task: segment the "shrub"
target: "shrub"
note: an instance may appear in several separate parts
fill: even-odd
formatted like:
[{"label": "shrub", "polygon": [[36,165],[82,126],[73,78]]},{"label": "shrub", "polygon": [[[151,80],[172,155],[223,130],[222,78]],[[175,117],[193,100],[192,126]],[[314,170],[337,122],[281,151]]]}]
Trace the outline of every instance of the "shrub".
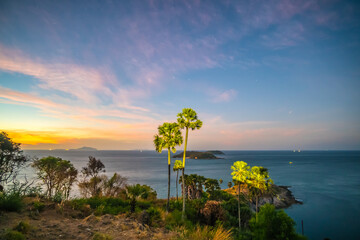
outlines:
[{"label": "shrub", "polygon": [[10,230],[6,231],[2,236],[0,236],[2,240],[24,240],[26,239],[24,235],[20,232],[12,230]]},{"label": "shrub", "polygon": [[151,226],[157,227],[161,221],[161,211],[160,213],[159,209],[152,207],[145,211],[147,212],[149,216],[149,220],[148,225]]},{"label": "shrub", "polygon": [[296,239],[300,239],[304,237],[298,235],[295,230],[294,225],[295,227],[295,222],[282,210],[275,210],[274,206],[270,204],[266,204],[261,207],[260,211],[258,214],[258,219],[256,222],[256,218],[253,217],[250,221],[250,226],[253,233],[254,239],[268,240]]},{"label": "shrub", "polygon": [[91,209],[94,210],[94,214],[100,216],[98,215],[109,214],[116,215],[120,213],[124,213],[129,211],[130,210],[130,206],[129,201],[127,201],[117,198],[95,197],[96,198],[82,199],[75,199],[70,201],[69,203],[72,208],[76,210],[79,210],[85,213],[85,214],[89,214],[91,211]]},{"label": "shrub", "polygon": [[170,230],[171,230],[178,226],[183,226],[187,229],[189,229],[193,228],[193,226],[192,222],[186,219],[184,220],[182,220],[182,212],[178,210],[174,210],[174,211],[167,214],[165,218],[166,228]]},{"label": "shrub", "polygon": [[33,208],[35,211],[42,212],[44,210],[45,206],[45,204],[39,201],[35,201],[34,203],[33,201]]},{"label": "shrub", "polygon": [[23,203],[22,198],[19,194],[15,193],[0,193],[0,210],[12,212],[15,211],[19,211],[23,208],[24,204]]},{"label": "shrub", "polygon": [[215,228],[210,227],[208,226],[204,226],[202,227],[198,225],[197,224],[196,228],[188,230],[181,229],[180,235],[180,239],[199,240],[206,240],[210,239],[219,240],[228,240],[232,239],[232,238],[231,230],[228,230],[222,227],[221,225]]},{"label": "shrub", "polygon": [[216,201],[207,201],[203,209],[201,209],[201,214],[202,214],[207,225],[209,225],[214,226],[217,220],[225,220],[225,214],[223,209],[221,206],[220,202]]},{"label": "shrub", "polygon": [[13,228],[13,230],[15,230],[21,233],[26,234],[31,230],[31,226],[28,222],[24,221],[20,221],[18,225]]},{"label": "shrub", "polygon": [[114,239],[110,236],[106,234],[100,233],[96,232],[98,233],[95,233],[92,239],[93,240],[111,240]]}]

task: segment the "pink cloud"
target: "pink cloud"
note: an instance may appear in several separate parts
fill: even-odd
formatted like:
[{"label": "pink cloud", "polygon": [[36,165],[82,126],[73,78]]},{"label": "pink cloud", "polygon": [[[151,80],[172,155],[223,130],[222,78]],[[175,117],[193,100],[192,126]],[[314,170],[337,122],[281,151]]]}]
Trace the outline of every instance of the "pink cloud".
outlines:
[{"label": "pink cloud", "polygon": [[[108,72],[102,72],[96,69],[73,64],[61,63],[46,63],[37,59],[37,60],[31,59],[18,50],[10,49],[0,45],[0,69],[5,71],[16,72],[34,77],[39,80],[39,84],[37,86],[46,90],[56,90],[64,92],[76,97],[78,100],[88,104],[101,104],[101,100],[98,95],[104,95],[110,97],[115,105],[119,107],[133,110],[148,111],[147,109],[140,107],[131,105],[131,96],[137,96],[133,92],[123,88],[119,85],[112,74]],[[114,100],[118,100],[119,92],[124,100],[120,102]]]}]

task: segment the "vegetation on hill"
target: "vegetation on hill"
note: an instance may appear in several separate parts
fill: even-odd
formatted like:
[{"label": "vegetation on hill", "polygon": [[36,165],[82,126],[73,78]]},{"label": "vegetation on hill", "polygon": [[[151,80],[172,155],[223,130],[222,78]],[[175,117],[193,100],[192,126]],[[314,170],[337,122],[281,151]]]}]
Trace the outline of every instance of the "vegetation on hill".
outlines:
[{"label": "vegetation on hill", "polygon": [[[207,152],[189,151],[187,151],[186,156],[187,158],[194,159],[220,159],[213,154],[214,153]],[[180,153],[175,155],[174,154],[173,158],[179,158],[183,156],[183,152]]]},{"label": "vegetation on hill", "polygon": [[[185,160],[186,152],[182,161],[177,162],[174,171],[182,170],[182,174],[178,180],[182,188],[182,198],[157,199],[157,193],[150,186],[137,184],[127,185],[127,179],[116,173],[110,178],[104,175],[105,167],[101,160],[90,156],[87,164],[81,170],[80,176],[70,161],[51,156],[35,160],[32,165],[37,173],[39,185],[25,181],[14,180],[0,191],[0,214],[7,216],[0,219],[0,239],[72,239],[76,236],[85,239],[194,239],[199,240],[204,239],[305,239],[295,232],[294,221],[282,211],[276,210],[273,205],[265,204],[261,199],[269,195],[274,196],[279,193],[273,192],[272,183],[266,168],[255,166],[251,168],[244,162],[235,162],[232,168],[235,195],[221,190],[218,179],[206,178],[196,174],[184,175]],[[18,170],[25,161],[21,154],[20,144],[14,143],[7,137],[6,133],[1,133],[1,146],[7,145],[8,149],[15,149],[18,155],[10,155],[7,159],[9,165]],[[188,109],[179,115],[179,126],[183,126],[186,130],[200,128],[202,124],[198,122],[196,114]],[[171,137],[165,140],[165,136],[161,134],[161,140],[155,142],[159,148],[172,148],[176,146]],[[70,192],[74,184],[78,184],[82,198],[69,199]],[[4,169],[1,176],[16,176]],[[3,148],[0,156],[6,156],[7,152]],[[10,211],[15,211],[17,215],[10,215]],[[255,211],[251,210],[255,201]],[[19,219],[28,222],[19,223]],[[258,205],[263,205],[258,209]]]}]

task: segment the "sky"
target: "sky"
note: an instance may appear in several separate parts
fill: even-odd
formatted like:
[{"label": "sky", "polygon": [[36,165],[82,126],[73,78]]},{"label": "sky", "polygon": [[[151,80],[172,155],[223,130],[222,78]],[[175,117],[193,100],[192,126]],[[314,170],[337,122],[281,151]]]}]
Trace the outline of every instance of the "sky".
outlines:
[{"label": "sky", "polygon": [[74,148],[86,146],[109,150],[154,149],[153,138],[162,122],[176,122],[176,116],[184,108],[193,108],[203,122],[203,128],[189,133],[189,149],[254,150],[360,150],[360,4],[355,1],[316,1],[310,0],[288,1],[200,1],[196,0],[134,1],[31,1],[1,0],[0,8],[0,130],[6,132],[25,149],[39,149]]}]

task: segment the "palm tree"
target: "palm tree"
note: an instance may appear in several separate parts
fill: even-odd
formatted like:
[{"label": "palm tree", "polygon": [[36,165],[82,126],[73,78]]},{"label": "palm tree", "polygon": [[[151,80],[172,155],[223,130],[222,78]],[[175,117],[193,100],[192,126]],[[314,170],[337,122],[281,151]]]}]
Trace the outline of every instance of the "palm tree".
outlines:
[{"label": "palm tree", "polygon": [[233,176],[233,180],[237,182],[238,184],[238,210],[239,226],[240,231],[241,229],[241,221],[240,202],[241,184],[247,183],[246,182],[249,176],[249,172],[250,166],[248,166],[246,162],[240,161],[236,161],[231,168],[234,171],[230,174]]},{"label": "palm tree", "polygon": [[183,167],[181,166],[183,166],[181,160],[176,160],[174,164],[173,170],[175,173],[175,171],[177,172],[176,181],[176,192],[177,202],[178,200],[178,179],[179,169],[180,171]]},{"label": "palm tree", "polygon": [[273,184],[273,180],[269,178],[269,175],[267,169],[263,167],[254,166],[251,169],[250,175],[247,181],[250,189],[253,193],[255,195],[256,201],[256,221],[257,223],[258,207],[258,202],[259,196],[265,192],[269,187],[269,185]]},{"label": "palm tree", "polygon": [[149,194],[152,189],[150,188],[145,187],[145,185],[135,184],[137,185],[130,185],[126,186],[126,192],[127,198],[131,199],[130,200],[131,212],[135,212],[136,203],[139,198],[147,199],[147,198]]},{"label": "palm tree", "polygon": [[[202,121],[199,120],[197,114],[193,109],[189,108],[184,108],[181,113],[180,112],[177,116],[177,121],[181,129],[186,129],[186,134],[184,147],[183,160],[182,178],[184,181],[185,162],[186,156],[186,152],[188,137],[188,133],[189,129],[193,130],[202,128]],[[182,219],[184,219],[185,213],[185,183],[182,184],[183,200]]]},{"label": "palm tree", "polygon": [[174,154],[176,152],[176,148],[175,147],[182,144],[183,140],[180,129],[177,123],[164,123],[164,124],[158,127],[158,135],[154,135],[154,141],[155,147],[157,152],[161,153],[163,148],[166,148],[168,151],[168,192],[167,211],[169,211],[170,191],[170,173],[171,163],[170,152],[171,150]]}]

